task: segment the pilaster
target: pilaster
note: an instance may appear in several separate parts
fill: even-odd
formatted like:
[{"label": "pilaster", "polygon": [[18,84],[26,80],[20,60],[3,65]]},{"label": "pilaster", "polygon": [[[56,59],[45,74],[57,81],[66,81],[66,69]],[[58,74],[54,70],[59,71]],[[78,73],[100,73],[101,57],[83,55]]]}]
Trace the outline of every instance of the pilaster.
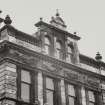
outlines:
[{"label": "pilaster", "polygon": [[40,71],[38,74],[38,99],[40,103],[40,105],[43,105],[43,80],[42,73]]},{"label": "pilaster", "polygon": [[65,86],[63,78],[60,82],[61,88],[61,101],[62,105],[66,105],[66,101],[65,92]]}]

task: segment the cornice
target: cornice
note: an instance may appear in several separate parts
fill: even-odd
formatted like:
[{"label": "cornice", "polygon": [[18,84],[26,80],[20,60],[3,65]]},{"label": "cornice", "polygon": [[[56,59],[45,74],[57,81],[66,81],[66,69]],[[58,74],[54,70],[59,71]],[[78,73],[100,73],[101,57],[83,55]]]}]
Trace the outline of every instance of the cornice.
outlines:
[{"label": "cornice", "polygon": [[72,34],[67,31],[59,29],[60,28],[54,27],[54,26],[49,24],[42,21],[40,21],[36,23],[35,26],[37,27],[41,25],[46,25],[44,26],[50,27],[50,28],[62,33],[65,35],[66,35],[74,39],[79,40],[80,40],[80,37],[76,35]]}]

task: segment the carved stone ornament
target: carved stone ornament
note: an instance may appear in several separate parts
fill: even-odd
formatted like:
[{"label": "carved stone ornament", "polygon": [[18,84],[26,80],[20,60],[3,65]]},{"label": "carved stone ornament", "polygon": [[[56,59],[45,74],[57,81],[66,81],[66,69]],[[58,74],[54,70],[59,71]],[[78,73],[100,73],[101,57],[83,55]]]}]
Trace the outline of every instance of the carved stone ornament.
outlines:
[{"label": "carved stone ornament", "polygon": [[97,78],[88,76],[89,75],[81,74],[80,73],[70,70],[68,71],[70,72],[65,72],[65,78],[76,81],[78,81],[84,84],[91,86],[99,87],[100,82]]},{"label": "carved stone ornament", "polygon": [[[59,75],[63,75],[63,71],[61,66],[59,65],[54,64],[44,61],[42,61],[40,65],[40,68],[46,70],[47,70],[54,73],[58,73]],[[38,65],[38,67],[39,67],[39,66]]]},{"label": "carved stone ornament", "polygon": [[14,50],[10,50],[10,52],[14,58],[15,58],[20,61],[29,65],[33,67],[36,67],[37,63],[38,63],[39,59],[32,56],[21,53],[18,51]]}]

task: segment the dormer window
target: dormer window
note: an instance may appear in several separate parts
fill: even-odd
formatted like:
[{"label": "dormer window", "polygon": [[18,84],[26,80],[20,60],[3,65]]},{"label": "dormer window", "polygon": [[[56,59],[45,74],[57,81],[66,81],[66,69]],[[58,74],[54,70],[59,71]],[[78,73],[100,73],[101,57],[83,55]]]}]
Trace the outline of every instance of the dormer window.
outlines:
[{"label": "dormer window", "polygon": [[45,42],[44,46],[45,50],[45,54],[49,54],[50,52],[50,41],[48,37],[45,37]]},{"label": "dormer window", "polygon": [[70,63],[71,61],[72,63],[73,57],[73,43],[71,43],[67,45],[67,56],[66,61]]},{"label": "dormer window", "polygon": [[56,57],[59,59],[61,59],[61,44],[58,40],[56,43]]}]

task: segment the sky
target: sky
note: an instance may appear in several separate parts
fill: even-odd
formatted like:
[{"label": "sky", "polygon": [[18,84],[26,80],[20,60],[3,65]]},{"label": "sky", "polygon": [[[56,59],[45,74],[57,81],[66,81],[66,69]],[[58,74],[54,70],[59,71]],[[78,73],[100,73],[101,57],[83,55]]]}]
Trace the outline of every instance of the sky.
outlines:
[{"label": "sky", "polygon": [[80,53],[81,53],[87,56],[94,58],[97,52],[100,52],[103,58],[103,61],[105,61],[105,46],[104,48],[105,40],[105,0],[0,0],[0,10],[4,11],[0,15],[0,17],[5,18],[6,15],[9,14],[13,22],[12,23],[13,26],[18,29],[24,32],[31,34],[35,33],[36,29],[36,28],[34,25],[35,23],[39,21],[40,17],[43,17],[43,21],[48,22],[49,22],[52,16],[55,16],[56,12],[56,9],[58,9],[61,17],[62,17],[65,22],[67,26],[67,30],[72,33],[76,31],[78,36],[82,37],[81,38],[78,43]]}]

